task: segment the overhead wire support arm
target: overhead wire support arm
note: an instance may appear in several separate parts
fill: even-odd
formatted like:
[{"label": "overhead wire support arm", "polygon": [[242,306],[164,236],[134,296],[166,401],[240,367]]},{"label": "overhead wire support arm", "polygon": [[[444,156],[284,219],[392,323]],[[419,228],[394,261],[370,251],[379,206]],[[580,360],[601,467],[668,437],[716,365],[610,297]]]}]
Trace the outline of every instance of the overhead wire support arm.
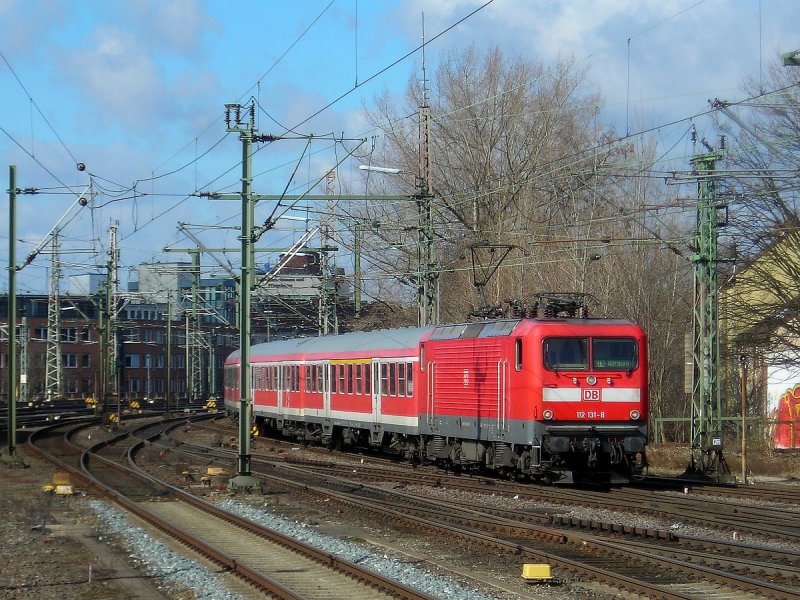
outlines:
[{"label": "overhead wire support arm", "polygon": [[[62,227],[62,223],[70,213],[76,204],[82,207],[86,205],[86,199],[85,195],[90,189],[92,185],[87,185],[83,191],[57,222],[48,232],[39,243],[27,256],[21,265],[14,267],[18,272],[30,264],[45,248],[51,239],[53,232]],[[38,192],[32,188],[28,188],[29,192],[22,192],[34,194]]]}]

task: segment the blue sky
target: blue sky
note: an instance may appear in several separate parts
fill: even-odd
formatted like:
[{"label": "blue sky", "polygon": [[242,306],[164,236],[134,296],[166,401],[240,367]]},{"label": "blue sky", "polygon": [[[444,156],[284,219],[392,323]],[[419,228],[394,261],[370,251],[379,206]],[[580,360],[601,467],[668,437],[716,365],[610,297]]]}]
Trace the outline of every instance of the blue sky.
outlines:
[{"label": "blue sky", "polygon": [[[110,222],[118,220],[123,284],[139,262],[187,259],[186,255],[162,253],[163,246],[193,247],[177,229],[177,223],[237,225],[239,204],[191,197],[193,191],[238,191],[240,143],[234,134],[224,135],[223,104],[255,97],[259,103],[258,125],[260,133],[283,133],[282,127],[296,127],[300,134],[334,134],[352,139],[371,135],[361,112],[382,90],[400,96],[410,78],[419,76],[420,52],[369,79],[420,45],[423,13],[428,41],[485,4],[477,0],[306,0],[298,2],[197,0],[0,0],[0,83],[0,164],[17,164],[17,188],[52,189],[52,193],[18,197],[18,263],[68,211],[93,174],[96,195],[88,207],[68,212],[62,232],[65,274],[87,272],[104,263]],[[428,44],[425,58],[432,73],[440,54],[475,44],[480,48],[499,45],[507,55],[548,62],[568,56],[587,69],[588,82],[603,94],[602,114],[622,132],[662,126],[664,139],[675,133],[669,123],[703,113],[712,98],[739,99],[743,77],[758,77],[784,51],[800,48],[800,3],[795,0],[584,0],[580,1],[496,0]],[[280,194],[302,153],[300,144],[281,141],[263,149],[254,159],[254,192]],[[294,192],[304,191],[342,156],[343,146],[319,140],[298,170]],[[46,292],[50,257],[43,253],[19,274],[19,292]],[[196,230],[206,244],[236,246],[235,230]],[[0,230],[0,292],[7,290],[8,225]],[[271,234],[272,245],[290,244],[301,232],[283,227]],[[0,213],[7,224],[8,197],[0,197]],[[710,125],[704,116],[695,120],[700,133]],[[96,255],[68,252],[91,247]],[[676,148],[676,156],[687,156],[688,148]],[[78,172],[75,162],[86,163],[86,171]]]}]

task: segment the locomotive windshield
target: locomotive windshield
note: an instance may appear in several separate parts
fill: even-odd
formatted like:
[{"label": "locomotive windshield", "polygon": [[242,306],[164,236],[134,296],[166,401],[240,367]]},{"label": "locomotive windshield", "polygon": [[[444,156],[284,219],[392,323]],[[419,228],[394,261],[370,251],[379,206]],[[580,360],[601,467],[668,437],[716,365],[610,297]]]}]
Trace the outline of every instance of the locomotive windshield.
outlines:
[{"label": "locomotive windshield", "polygon": [[592,356],[593,368],[596,370],[622,370],[631,371],[637,368],[638,356],[636,341],[632,339],[616,338],[594,338],[592,341]]},{"label": "locomotive windshield", "polygon": [[[591,338],[591,370],[619,370],[632,371],[638,367],[638,350],[636,340],[627,338]],[[589,366],[589,338],[566,337],[564,338],[547,338],[544,342],[544,362],[547,369],[555,371],[562,370],[587,370]]]},{"label": "locomotive windshield", "polygon": [[545,365],[548,369],[555,370],[580,370],[588,368],[588,347],[587,338],[549,338],[544,341],[544,355]]}]

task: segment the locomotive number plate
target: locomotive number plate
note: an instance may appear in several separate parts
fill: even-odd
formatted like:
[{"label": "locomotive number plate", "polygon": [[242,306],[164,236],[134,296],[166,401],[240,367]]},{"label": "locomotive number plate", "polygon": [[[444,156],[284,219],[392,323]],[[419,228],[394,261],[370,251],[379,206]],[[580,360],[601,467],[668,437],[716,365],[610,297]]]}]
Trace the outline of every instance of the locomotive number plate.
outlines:
[{"label": "locomotive number plate", "polygon": [[606,417],[604,411],[576,411],[576,419],[602,419]]}]

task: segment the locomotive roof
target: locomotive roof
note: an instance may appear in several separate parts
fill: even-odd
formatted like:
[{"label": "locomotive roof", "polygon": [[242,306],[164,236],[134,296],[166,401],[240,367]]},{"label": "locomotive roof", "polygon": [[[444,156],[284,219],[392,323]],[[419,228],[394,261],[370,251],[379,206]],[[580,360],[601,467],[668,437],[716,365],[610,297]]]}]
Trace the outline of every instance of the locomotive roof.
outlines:
[{"label": "locomotive roof", "polygon": [[[348,333],[337,335],[280,340],[254,345],[251,349],[251,356],[299,354],[307,355],[378,350],[396,350],[414,348],[423,340],[428,339],[432,341],[474,338],[499,337],[510,335],[522,321],[533,327],[550,324],[580,325],[634,325],[629,320],[612,318],[594,319],[548,318],[524,319],[516,318],[470,322],[457,324],[446,324],[430,327],[413,327]],[[239,358],[239,351],[235,351],[229,358],[234,359]]]}]

